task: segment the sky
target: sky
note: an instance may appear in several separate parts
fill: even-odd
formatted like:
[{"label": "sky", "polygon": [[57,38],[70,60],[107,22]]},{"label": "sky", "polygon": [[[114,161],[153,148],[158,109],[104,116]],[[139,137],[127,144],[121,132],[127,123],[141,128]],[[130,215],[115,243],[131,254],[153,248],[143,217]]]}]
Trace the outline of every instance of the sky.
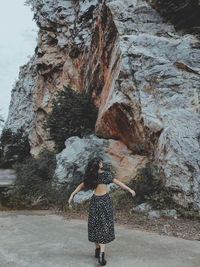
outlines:
[{"label": "sky", "polygon": [[0,0],[0,64],[0,114],[5,119],[7,118],[9,106],[11,95],[11,91],[18,77],[19,71],[19,67],[27,63],[30,57],[34,54],[34,50],[36,46],[36,41],[38,29],[35,22],[33,20],[33,14],[29,7],[25,6],[24,5],[25,0]]}]

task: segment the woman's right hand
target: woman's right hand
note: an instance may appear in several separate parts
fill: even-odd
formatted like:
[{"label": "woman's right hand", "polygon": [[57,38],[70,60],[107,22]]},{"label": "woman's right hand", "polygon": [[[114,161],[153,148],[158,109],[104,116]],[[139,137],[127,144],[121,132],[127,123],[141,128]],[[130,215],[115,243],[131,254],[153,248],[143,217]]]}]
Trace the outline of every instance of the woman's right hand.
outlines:
[{"label": "woman's right hand", "polygon": [[73,196],[72,193],[68,201],[69,205],[72,203]]}]

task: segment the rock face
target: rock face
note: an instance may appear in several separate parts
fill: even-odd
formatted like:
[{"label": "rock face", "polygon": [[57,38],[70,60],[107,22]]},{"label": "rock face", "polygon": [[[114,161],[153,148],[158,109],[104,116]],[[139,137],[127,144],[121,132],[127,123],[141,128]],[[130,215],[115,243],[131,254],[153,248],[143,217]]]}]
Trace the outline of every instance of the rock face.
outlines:
[{"label": "rock face", "polygon": [[[99,1],[95,0],[75,1],[54,0],[50,1],[33,1],[34,16],[39,28],[38,44],[32,67],[37,70],[30,73],[23,72],[24,77],[30,77],[31,90],[29,86],[25,87],[24,97],[30,99],[31,104],[27,106],[26,101],[20,104],[20,87],[13,89],[19,93],[13,93],[7,127],[19,126],[24,125],[24,118],[31,121],[29,129],[29,137],[32,149],[32,154],[36,155],[44,145],[52,149],[52,143],[48,141],[48,134],[42,128],[43,122],[51,107],[51,101],[56,91],[61,90],[63,85],[71,82],[73,89],[80,91],[84,90],[91,94],[99,111],[94,134],[102,138],[120,140],[131,149],[131,145],[140,144],[154,152],[155,160],[166,177],[166,186],[173,190],[176,201],[184,206],[193,205],[200,210],[200,133],[199,106],[200,70],[199,64],[200,58],[200,43],[195,36],[178,33],[171,24],[165,23],[156,11],[149,4],[153,1],[133,0],[115,0]],[[22,116],[16,117],[13,112],[21,114],[21,109],[27,113]]]},{"label": "rock face", "polygon": [[33,97],[35,88],[36,78],[37,73],[36,70],[36,56],[33,56],[28,63],[20,68],[19,78],[12,90],[11,100],[9,108],[9,112],[7,120],[4,128],[10,128],[14,132],[15,132],[22,127],[28,134],[33,126],[34,111],[33,110],[33,102],[34,104]]}]

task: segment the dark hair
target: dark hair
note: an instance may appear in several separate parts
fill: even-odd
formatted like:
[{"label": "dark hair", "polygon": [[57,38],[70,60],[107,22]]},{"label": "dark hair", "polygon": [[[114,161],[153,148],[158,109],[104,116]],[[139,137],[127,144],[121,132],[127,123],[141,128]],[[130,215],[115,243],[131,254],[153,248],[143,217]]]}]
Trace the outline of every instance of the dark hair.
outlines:
[{"label": "dark hair", "polygon": [[97,187],[97,182],[99,166],[99,163],[103,161],[102,160],[100,157],[95,157],[89,161],[84,175],[83,177],[83,181],[86,188],[89,189],[93,189]]}]

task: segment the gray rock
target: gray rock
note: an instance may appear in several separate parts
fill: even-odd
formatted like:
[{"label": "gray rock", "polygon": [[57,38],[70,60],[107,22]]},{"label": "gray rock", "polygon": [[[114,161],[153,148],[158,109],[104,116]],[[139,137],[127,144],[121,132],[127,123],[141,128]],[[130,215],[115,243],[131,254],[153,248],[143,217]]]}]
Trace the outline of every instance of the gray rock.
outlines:
[{"label": "gray rock", "polygon": [[[73,187],[75,187],[82,182],[83,175],[85,171],[89,159],[96,156],[101,156],[105,164],[111,165],[111,159],[109,155],[105,153],[105,149],[106,149],[108,145],[108,141],[104,139],[99,138],[94,135],[90,135],[83,138],[80,138],[76,136],[71,137],[66,140],[65,145],[66,148],[63,151],[56,155],[57,166],[55,171],[56,183],[54,181],[54,186],[65,185],[69,191]],[[75,199],[79,202],[83,196],[81,192]],[[86,198],[84,194],[84,199]]]},{"label": "gray rock", "polygon": [[65,47],[68,42],[67,38],[64,37],[58,40],[58,44],[57,45],[61,48]]},{"label": "gray rock", "polygon": [[29,133],[33,126],[34,110],[33,112],[34,99],[33,101],[36,78],[36,58],[37,57],[33,56],[28,63],[20,68],[19,76],[17,82],[16,82],[11,94],[11,100],[8,117],[5,124],[4,128],[10,129],[15,132],[22,127],[26,133]]},{"label": "gray rock", "polygon": [[[131,125],[137,125],[132,134],[129,129],[129,139],[124,137],[124,141],[138,138],[138,141],[143,136],[148,144],[152,140],[146,136],[157,136],[157,148],[155,152],[155,160],[161,172],[163,172],[166,179],[166,186],[173,190],[173,197],[176,202],[183,206],[187,207],[189,203],[194,205],[196,209],[200,210],[200,170],[199,166],[200,150],[199,142],[200,134],[200,111],[199,106],[200,90],[200,78],[199,80],[200,70],[199,63],[200,59],[199,40],[193,35],[183,35],[175,31],[174,26],[169,23],[163,23],[163,19],[150,6],[146,1],[119,1],[107,1],[107,5],[110,9],[116,26],[119,33],[120,43],[115,42],[115,47],[119,45],[120,52],[120,65],[118,74],[112,94],[110,94],[106,104],[108,107],[106,117],[111,119],[104,124],[104,116],[98,118],[99,127],[98,132],[104,136],[106,131],[107,136],[111,137],[112,133],[112,126],[115,122],[112,119],[112,111],[118,104],[120,113],[126,114],[126,109],[123,109],[123,105],[130,108],[126,120]],[[119,125],[118,132],[122,135],[121,130]],[[107,127],[111,124],[111,128]]]},{"label": "gray rock", "polygon": [[156,218],[160,218],[161,216],[161,214],[159,210],[153,210],[148,212],[148,217],[147,218],[151,220],[152,219]]},{"label": "gray rock", "polygon": [[161,210],[161,214],[169,217],[174,217],[172,218],[177,219],[177,211],[173,209],[169,210],[171,209],[167,210]]},{"label": "gray rock", "polygon": [[176,210],[172,209],[170,211],[170,209],[168,210],[153,210],[148,212],[148,219],[159,218],[163,215],[169,217],[174,217],[172,218],[177,219],[177,214]]},{"label": "gray rock", "polygon": [[81,191],[76,194],[73,199],[73,202],[77,204],[81,203],[91,198],[93,194],[93,190],[87,190],[89,191],[84,192],[86,191]]},{"label": "gray rock", "polygon": [[142,213],[147,212],[152,208],[150,204],[148,203],[143,203],[131,209],[130,212],[135,212]]}]

